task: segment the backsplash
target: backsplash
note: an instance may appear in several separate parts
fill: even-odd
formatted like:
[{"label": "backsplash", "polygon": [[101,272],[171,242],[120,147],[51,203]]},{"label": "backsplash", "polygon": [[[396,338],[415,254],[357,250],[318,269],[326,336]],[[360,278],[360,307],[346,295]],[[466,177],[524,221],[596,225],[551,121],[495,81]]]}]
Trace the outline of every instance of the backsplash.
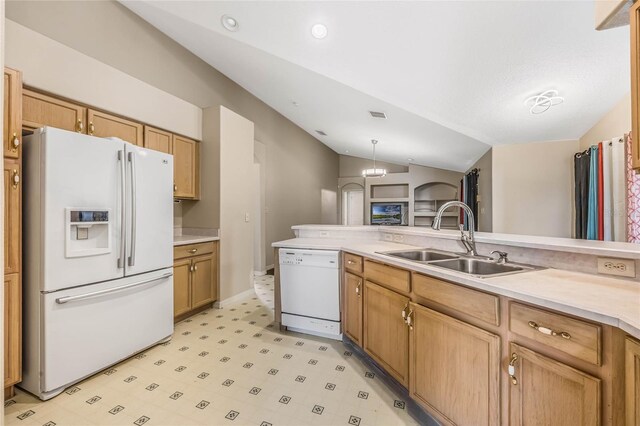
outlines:
[{"label": "backsplash", "polygon": [[182,204],[178,202],[174,202],[174,228],[182,228],[182,222],[183,224],[182,217]]}]

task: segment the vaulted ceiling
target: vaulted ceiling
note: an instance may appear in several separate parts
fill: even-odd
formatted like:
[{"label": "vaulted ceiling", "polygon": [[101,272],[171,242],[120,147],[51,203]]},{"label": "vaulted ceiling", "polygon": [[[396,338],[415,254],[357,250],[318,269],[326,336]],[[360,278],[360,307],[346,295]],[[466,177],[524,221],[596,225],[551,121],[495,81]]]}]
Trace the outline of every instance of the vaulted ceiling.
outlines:
[{"label": "vaulted ceiling", "polygon": [[[124,5],[336,151],[362,157],[371,157],[371,139],[380,140],[377,150],[379,159],[404,164],[408,162],[461,171],[468,169],[491,145],[579,138],[629,91],[629,27],[624,27],[600,32],[594,29],[594,2],[537,1],[393,2],[158,1],[122,1]],[[554,88],[566,101],[542,114],[532,115],[524,102],[530,96]],[[220,24],[222,15],[232,16],[239,24],[239,30],[231,33]],[[315,23],[325,24],[329,33],[324,39],[313,38],[310,29]],[[372,118],[368,111],[386,112],[388,119]],[[327,136],[317,135],[316,130],[323,130]]]}]

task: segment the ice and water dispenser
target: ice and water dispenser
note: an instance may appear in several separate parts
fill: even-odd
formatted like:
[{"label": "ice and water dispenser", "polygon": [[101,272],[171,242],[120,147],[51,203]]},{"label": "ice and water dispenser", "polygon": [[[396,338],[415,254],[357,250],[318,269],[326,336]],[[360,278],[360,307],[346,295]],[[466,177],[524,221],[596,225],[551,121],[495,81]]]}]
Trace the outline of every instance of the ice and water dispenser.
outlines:
[{"label": "ice and water dispenser", "polygon": [[79,257],[96,255],[108,253],[111,251],[110,243],[111,213],[109,209],[66,209],[66,257]]}]

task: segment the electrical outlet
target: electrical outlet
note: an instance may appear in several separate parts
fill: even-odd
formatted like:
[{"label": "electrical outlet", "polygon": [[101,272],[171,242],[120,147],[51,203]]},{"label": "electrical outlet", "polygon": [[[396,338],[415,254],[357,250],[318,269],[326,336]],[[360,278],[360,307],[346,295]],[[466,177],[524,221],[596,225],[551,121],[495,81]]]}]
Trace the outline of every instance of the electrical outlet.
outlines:
[{"label": "electrical outlet", "polygon": [[385,233],[384,236],[384,240],[387,241],[393,241],[393,236],[394,235]]},{"label": "electrical outlet", "polygon": [[249,213],[245,213],[245,219],[244,219],[247,224],[250,220],[250,217]]},{"label": "electrical outlet", "polygon": [[396,242],[403,242],[404,240],[404,236],[401,234],[393,234],[393,241]]},{"label": "electrical outlet", "polygon": [[636,277],[635,266],[635,261],[631,259],[605,258],[602,258],[598,257],[598,273],[619,276],[635,278]]}]

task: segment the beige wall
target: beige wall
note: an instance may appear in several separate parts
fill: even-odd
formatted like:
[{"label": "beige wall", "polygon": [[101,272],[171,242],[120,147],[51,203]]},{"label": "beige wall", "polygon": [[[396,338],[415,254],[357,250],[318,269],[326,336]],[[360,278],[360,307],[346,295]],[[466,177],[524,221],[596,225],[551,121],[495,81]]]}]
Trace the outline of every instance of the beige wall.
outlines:
[{"label": "beige wall", "polygon": [[[320,142],[225,76],[160,32],[123,6],[113,1],[11,1],[6,4],[9,18],[128,75],[202,108],[223,105],[253,122],[255,126],[255,138],[265,144],[267,152],[266,189],[266,242],[267,266],[273,263],[272,242],[292,237],[291,226],[297,224],[335,222],[338,215],[329,213],[333,198],[331,192],[336,191],[338,172],[338,155]],[[184,202],[175,212],[184,212],[182,222],[185,227],[210,226],[220,224],[214,208],[206,214],[194,214],[192,202]],[[210,169],[216,167],[215,148],[204,138],[202,146],[202,188],[216,184]],[[210,198],[199,202],[211,208],[219,202],[211,189]],[[58,81],[64,73],[55,72],[52,77]]]},{"label": "beige wall", "polygon": [[579,150],[579,140],[558,141],[494,146],[492,150],[492,198],[493,232],[560,237],[572,237],[573,210],[572,206],[573,194],[573,154]]},{"label": "beige wall", "polygon": [[[358,177],[362,176],[362,169],[372,168],[372,160],[358,157],[343,155],[339,155],[339,177]],[[386,168],[388,173],[401,173],[408,172],[409,168],[410,167],[386,162],[376,161],[376,168]]]},{"label": "beige wall", "polygon": [[598,143],[604,140],[609,140],[615,137],[621,136],[631,131],[631,98],[630,93],[623,97],[618,103],[589,130],[579,139],[579,150],[585,150],[590,146]]},{"label": "beige wall", "polygon": [[493,190],[492,183],[493,179],[492,156],[492,151],[490,148],[467,172],[475,168],[480,169],[478,183],[479,206],[478,213],[478,228],[480,232],[492,232],[493,228],[493,203],[492,198]]},{"label": "beige wall", "polygon": [[201,108],[77,51],[26,27],[7,19],[6,23],[6,46],[5,59],[6,65],[22,71],[24,84],[103,109],[197,139],[201,139],[202,117]]}]

